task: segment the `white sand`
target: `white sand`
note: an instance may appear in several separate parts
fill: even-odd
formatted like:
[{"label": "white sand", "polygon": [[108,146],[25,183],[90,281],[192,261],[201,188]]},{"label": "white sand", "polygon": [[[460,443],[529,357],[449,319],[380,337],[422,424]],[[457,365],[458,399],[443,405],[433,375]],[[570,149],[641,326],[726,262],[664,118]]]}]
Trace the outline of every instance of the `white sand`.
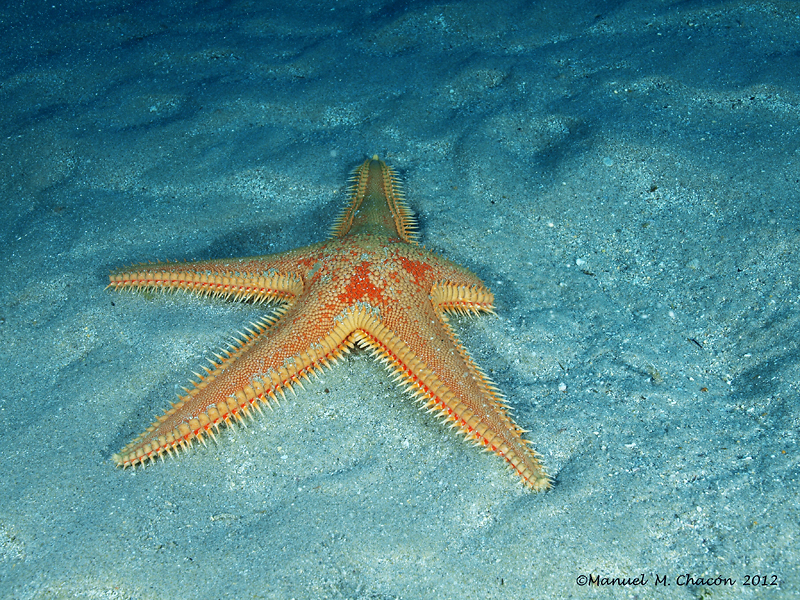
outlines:
[{"label": "white sand", "polygon": [[[28,2],[2,11],[0,92],[1,272],[0,596],[4,598],[346,598],[350,599],[695,598],[791,598],[800,585],[800,511],[798,507],[798,400],[800,320],[800,5],[795,2],[369,2],[233,2],[173,3],[161,11],[130,2]],[[136,472],[115,470],[109,458],[158,413],[208,354],[262,310],[184,296],[118,294],[104,290],[109,269],[144,260],[225,257],[281,251],[323,239],[339,209],[349,170],[375,152],[401,172],[426,245],[478,273],[496,292],[498,318],[457,320],[465,345],[505,393],[557,483],[547,494],[527,493],[494,455],[481,454],[414,407],[365,353],[348,360],[296,398],[246,428],[223,432],[220,444]],[[588,574],[625,578],[644,574],[647,584],[586,589],[576,579]],[[758,574],[774,586],[746,586]]]}]

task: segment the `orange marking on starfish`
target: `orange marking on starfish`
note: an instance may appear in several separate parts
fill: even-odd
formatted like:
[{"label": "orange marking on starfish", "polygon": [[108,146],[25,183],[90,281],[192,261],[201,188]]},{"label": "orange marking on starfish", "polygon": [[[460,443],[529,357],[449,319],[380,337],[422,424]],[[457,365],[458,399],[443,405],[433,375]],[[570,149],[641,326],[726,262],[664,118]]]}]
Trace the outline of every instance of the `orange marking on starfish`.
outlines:
[{"label": "orange marking on starfish", "polygon": [[198,295],[278,305],[273,314],[251,324],[230,347],[219,352],[163,415],[112,458],[119,467],[143,465],[213,437],[221,425],[242,424],[264,405],[268,407],[326,367],[330,368],[356,345],[371,351],[418,402],[474,443],[501,456],[526,485],[537,491],[550,487],[550,479],[518,427],[509,416],[501,395],[486,375],[477,367],[448,324],[447,313],[474,314],[493,311],[493,295],[473,273],[416,245],[416,225],[393,170],[375,156],[353,171],[347,208],[335,223],[330,240],[283,253],[249,258],[141,265],[111,273],[109,287],[118,290],[182,290]]},{"label": "orange marking on starfish", "polygon": [[371,303],[378,304],[388,301],[381,289],[372,283],[370,276],[372,272],[370,263],[365,261],[355,266],[352,274],[348,279],[345,287],[343,291],[338,297],[340,302],[347,302],[355,300],[363,300]]},{"label": "orange marking on starfish", "polygon": [[417,280],[422,281],[430,273],[431,269],[429,265],[422,261],[418,261],[410,260],[405,257],[400,257],[399,261],[405,271],[413,275],[416,282]]}]

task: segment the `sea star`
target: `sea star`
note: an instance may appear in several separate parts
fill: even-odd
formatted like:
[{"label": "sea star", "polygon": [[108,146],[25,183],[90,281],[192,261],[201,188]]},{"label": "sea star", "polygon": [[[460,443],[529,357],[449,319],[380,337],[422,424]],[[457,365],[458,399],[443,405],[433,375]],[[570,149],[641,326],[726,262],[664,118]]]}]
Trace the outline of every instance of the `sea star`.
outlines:
[{"label": "sea star", "polygon": [[493,312],[493,295],[475,274],[417,245],[415,220],[407,207],[396,173],[375,155],[356,168],[350,180],[349,204],[335,223],[330,240],[282,253],[248,258],[138,265],[111,273],[109,287],[114,289],[187,291],[199,295],[260,303],[280,303],[274,314],[257,322],[234,344],[217,355],[171,408],[112,458],[119,467],[137,466],[211,436],[216,440],[215,430],[266,406],[296,384],[337,361],[355,345],[370,350],[426,409],[439,415],[476,444],[502,457],[527,486],[537,491],[549,488],[550,480],[522,431],[511,419],[500,392],[470,357],[448,324],[447,313]]}]

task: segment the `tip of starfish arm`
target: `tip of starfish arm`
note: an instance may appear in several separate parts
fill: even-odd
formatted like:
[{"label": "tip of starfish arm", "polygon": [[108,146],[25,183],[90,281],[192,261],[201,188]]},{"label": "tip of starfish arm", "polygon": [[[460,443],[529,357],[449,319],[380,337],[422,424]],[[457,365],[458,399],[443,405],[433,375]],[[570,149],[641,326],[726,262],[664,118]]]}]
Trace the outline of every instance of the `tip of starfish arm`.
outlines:
[{"label": "tip of starfish arm", "polygon": [[549,476],[545,475],[546,476],[527,481],[526,483],[533,491],[537,492],[541,492],[546,491],[552,488],[552,481]]}]

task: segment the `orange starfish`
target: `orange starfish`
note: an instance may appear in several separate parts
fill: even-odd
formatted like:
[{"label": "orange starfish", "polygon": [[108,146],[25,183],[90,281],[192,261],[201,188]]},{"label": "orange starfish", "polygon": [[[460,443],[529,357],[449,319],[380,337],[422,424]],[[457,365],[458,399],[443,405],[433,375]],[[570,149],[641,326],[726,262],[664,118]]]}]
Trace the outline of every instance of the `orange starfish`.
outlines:
[{"label": "orange starfish", "polygon": [[257,322],[236,344],[218,354],[172,407],[112,458],[119,467],[137,466],[209,436],[216,439],[215,430],[266,406],[297,384],[336,361],[356,345],[370,350],[429,411],[436,413],[476,444],[496,453],[534,490],[548,489],[551,481],[518,426],[510,418],[502,398],[488,377],[476,366],[448,324],[447,313],[493,312],[493,295],[473,273],[419,246],[415,240],[415,221],[405,203],[395,172],[375,155],[354,171],[349,190],[349,205],[335,224],[330,240],[279,254],[248,258],[140,265],[111,273],[109,286],[116,290],[176,290],[257,303],[281,303],[274,315]]}]

